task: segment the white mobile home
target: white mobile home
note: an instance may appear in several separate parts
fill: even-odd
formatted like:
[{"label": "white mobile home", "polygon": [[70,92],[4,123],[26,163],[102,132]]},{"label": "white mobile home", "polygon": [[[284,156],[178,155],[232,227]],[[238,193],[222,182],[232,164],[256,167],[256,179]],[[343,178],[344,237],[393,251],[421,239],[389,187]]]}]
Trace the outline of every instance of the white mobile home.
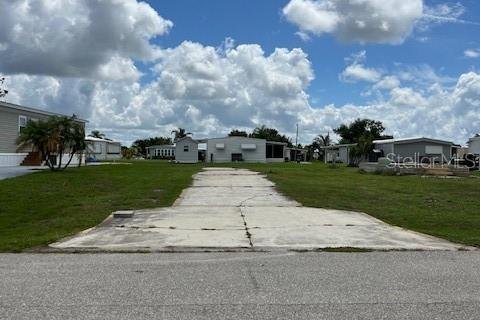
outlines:
[{"label": "white mobile home", "polygon": [[395,162],[436,162],[441,163],[448,162],[452,156],[454,144],[452,142],[436,139],[421,137],[417,138],[394,139],[382,140],[377,140],[373,141],[376,151],[378,151],[380,157],[386,157]]},{"label": "white mobile home", "polygon": [[350,163],[350,151],[352,147],[356,146],[356,144],[336,144],[338,145],[324,146],[320,148],[325,151],[324,152],[324,162],[327,163],[343,163],[347,164]]},{"label": "white mobile home", "polygon": [[86,153],[87,161],[93,161],[116,160],[121,159],[122,155],[121,154],[121,146],[120,142],[116,142],[111,140],[92,137],[86,137],[85,140],[87,147]]},{"label": "white mobile home", "polygon": [[285,161],[286,151],[286,143],[268,141],[264,139],[251,138],[238,136],[228,136],[228,137],[208,139],[207,143],[206,162],[229,162],[234,161],[257,162],[281,162]]},{"label": "white mobile home", "polygon": [[175,145],[154,145],[146,148],[146,155],[148,159],[175,159],[175,149],[176,149]]},{"label": "white mobile home", "polygon": [[199,160],[199,155],[198,146],[199,142],[195,140],[188,136],[176,140],[175,151],[175,161],[179,163],[197,163]]},{"label": "white mobile home", "polygon": [[468,153],[479,155],[480,155],[480,135],[477,135],[469,139],[468,144]]}]

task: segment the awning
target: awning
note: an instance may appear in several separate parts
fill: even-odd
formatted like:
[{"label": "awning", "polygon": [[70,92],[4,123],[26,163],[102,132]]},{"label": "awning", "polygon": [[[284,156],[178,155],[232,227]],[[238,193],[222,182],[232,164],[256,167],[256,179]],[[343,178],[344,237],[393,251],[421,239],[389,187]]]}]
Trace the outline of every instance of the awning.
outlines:
[{"label": "awning", "polygon": [[241,149],[246,150],[255,150],[256,148],[256,144],[241,144]]}]

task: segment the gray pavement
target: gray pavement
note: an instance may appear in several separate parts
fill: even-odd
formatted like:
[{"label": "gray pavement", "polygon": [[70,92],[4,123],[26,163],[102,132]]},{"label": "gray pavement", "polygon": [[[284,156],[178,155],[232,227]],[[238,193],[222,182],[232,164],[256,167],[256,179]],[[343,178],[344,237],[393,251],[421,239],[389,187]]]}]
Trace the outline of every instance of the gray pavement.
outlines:
[{"label": "gray pavement", "polygon": [[480,252],[425,251],[419,252],[324,253],[241,253],[107,254],[0,254],[0,319],[369,319],[427,319],[466,320],[480,318]]},{"label": "gray pavement", "polygon": [[37,170],[44,170],[45,168],[46,167],[30,166],[0,166],[0,180],[11,178],[37,172]]},{"label": "gray pavement", "polygon": [[135,211],[133,218],[110,218],[98,227],[85,231],[74,237],[51,244],[52,248],[63,250],[95,250],[136,251],[235,250],[312,250],[329,248],[350,247],[380,250],[457,250],[464,247],[447,241],[388,225],[364,213],[304,207],[276,191],[273,183],[260,174],[244,169],[220,168],[208,168],[194,176],[193,184],[183,192],[172,207]]}]

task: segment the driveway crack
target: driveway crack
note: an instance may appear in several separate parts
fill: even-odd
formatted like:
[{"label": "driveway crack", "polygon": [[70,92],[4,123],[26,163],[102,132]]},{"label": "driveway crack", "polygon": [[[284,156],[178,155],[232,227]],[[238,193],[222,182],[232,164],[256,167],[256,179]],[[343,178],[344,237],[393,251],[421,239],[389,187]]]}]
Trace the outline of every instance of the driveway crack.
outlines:
[{"label": "driveway crack", "polygon": [[248,239],[250,247],[253,248],[252,235],[249,230],[248,224],[247,224],[246,220],[245,215],[241,206],[239,207],[240,213],[240,214],[242,218],[245,228],[246,235]]}]

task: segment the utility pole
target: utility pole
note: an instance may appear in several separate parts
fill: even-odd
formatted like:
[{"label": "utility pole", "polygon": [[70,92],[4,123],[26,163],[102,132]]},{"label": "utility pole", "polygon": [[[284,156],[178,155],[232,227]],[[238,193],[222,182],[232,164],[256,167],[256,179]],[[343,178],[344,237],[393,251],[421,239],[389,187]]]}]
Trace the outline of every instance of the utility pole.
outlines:
[{"label": "utility pole", "polygon": [[295,147],[295,161],[299,162],[298,161],[298,154],[297,156],[298,149],[297,151],[298,147],[298,122],[296,125],[296,132]]}]

